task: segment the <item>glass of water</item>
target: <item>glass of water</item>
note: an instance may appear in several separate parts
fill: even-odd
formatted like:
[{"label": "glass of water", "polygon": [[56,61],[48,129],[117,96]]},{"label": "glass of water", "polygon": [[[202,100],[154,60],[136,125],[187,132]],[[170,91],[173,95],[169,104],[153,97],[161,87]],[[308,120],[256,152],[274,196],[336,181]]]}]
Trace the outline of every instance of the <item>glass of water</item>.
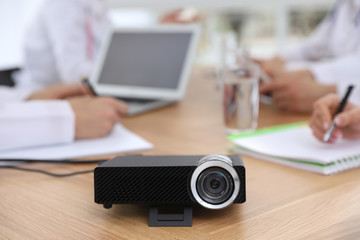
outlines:
[{"label": "glass of water", "polygon": [[220,77],[220,81],[222,96],[221,98],[222,104],[223,117],[226,129],[226,134],[236,134],[255,130],[257,128],[259,105],[259,86],[260,70],[258,65],[249,61],[247,62],[239,62],[238,67],[224,67]]}]

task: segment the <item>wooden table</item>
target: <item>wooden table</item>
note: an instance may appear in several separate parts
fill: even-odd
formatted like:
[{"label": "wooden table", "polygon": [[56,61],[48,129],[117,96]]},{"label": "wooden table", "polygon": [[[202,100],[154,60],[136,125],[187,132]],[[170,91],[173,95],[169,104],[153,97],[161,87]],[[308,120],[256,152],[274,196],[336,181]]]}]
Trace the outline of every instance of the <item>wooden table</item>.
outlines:
[{"label": "wooden table", "polygon": [[[308,239],[360,239],[360,169],[351,170],[332,176],[324,176],[247,157],[243,157],[247,172],[247,202],[243,204],[236,204],[218,211],[195,208],[193,215],[193,227],[168,227],[164,228],[148,227],[148,209],[141,206],[131,205],[117,205],[108,210],[94,203],[93,174],[87,174],[61,179],[35,173],[20,172],[12,170],[0,170],[0,239]],[[218,153],[225,154],[231,145],[225,138],[220,111],[219,94],[216,88],[216,81],[207,70],[198,70],[193,72],[185,100],[178,104],[138,116],[122,120],[125,126],[154,144],[154,149],[143,154],[201,154]],[[259,123],[259,127],[306,120],[310,116],[282,113],[270,106],[261,105]],[[57,172],[64,172],[91,169],[95,165],[77,166],[67,166],[38,164],[31,166]]]}]

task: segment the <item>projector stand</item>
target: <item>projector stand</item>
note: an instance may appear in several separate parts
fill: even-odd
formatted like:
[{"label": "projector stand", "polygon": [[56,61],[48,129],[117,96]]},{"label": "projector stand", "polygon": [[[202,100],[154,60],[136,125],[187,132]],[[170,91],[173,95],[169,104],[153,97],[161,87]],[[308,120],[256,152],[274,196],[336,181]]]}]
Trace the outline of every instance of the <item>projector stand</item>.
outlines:
[{"label": "projector stand", "polygon": [[[174,207],[176,211],[177,206],[168,206],[164,208],[166,209],[161,209],[162,205],[160,208],[160,212],[162,212],[162,210],[166,210],[166,213],[159,213],[159,207],[157,206],[150,206],[149,213],[149,226],[152,227],[190,227],[192,226],[192,206],[181,206],[183,213],[174,213]],[[171,212],[173,213],[168,213]]]}]

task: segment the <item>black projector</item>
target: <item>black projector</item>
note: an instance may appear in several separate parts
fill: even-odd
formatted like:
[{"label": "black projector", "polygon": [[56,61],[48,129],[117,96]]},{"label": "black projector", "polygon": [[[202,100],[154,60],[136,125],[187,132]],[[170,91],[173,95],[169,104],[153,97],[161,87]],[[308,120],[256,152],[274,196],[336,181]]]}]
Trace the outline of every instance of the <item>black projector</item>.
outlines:
[{"label": "black projector", "polygon": [[204,156],[119,156],[103,163],[96,167],[94,173],[95,195],[95,202],[104,205],[105,208],[111,208],[112,204],[145,204],[151,206],[170,206],[174,205],[187,206],[191,206],[197,204],[210,209],[220,209],[228,206],[233,203],[242,203],[246,201],[245,184],[245,169],[242,159],[237,155],[224,156],[224,155],[213,154]]}]

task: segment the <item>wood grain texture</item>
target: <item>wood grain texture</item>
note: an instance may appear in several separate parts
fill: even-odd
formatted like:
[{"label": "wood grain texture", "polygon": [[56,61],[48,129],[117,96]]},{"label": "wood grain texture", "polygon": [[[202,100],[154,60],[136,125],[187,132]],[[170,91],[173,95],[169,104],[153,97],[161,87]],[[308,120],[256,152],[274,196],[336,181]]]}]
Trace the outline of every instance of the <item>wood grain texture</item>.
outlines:
[{"label": "wood grain texture", "polygon": [[[194,209],[193,227],[189,228],[151,228],[147,226],[148,209],[144,206],[130,205],[118,205],[108,210],[94,203],[93,176],[89,174],[60,179],[34,173],[20,172],[12,170],[0,170],[0,239],[360,239],[360,183],[359,179],[360,169],[356,169],[331,176],[324,176],[266,162],[244,156],[247,173],[247,202],[240,205],[236,204],[222,210],[216,211],[207,210],[199,207]],[[199,154],[220,153],[225,154],[231,145],[225,138],[220,109],[220,95],[216,88],[216,79],[206,77],[208,69],[197,69],[192,75],[186,98],[180,103],[135,117],[122,119],[125,126],[153,143],[156,148],[143,153],[148,155],[161,154]],[[270,106],[261,105],[259,121],[260,127],[307,120],[309,115],[282,113]],[[94,165],[78,166],[68,166],[37,164],[30,166],[56,172],[67,172],[94,168]]]}]

